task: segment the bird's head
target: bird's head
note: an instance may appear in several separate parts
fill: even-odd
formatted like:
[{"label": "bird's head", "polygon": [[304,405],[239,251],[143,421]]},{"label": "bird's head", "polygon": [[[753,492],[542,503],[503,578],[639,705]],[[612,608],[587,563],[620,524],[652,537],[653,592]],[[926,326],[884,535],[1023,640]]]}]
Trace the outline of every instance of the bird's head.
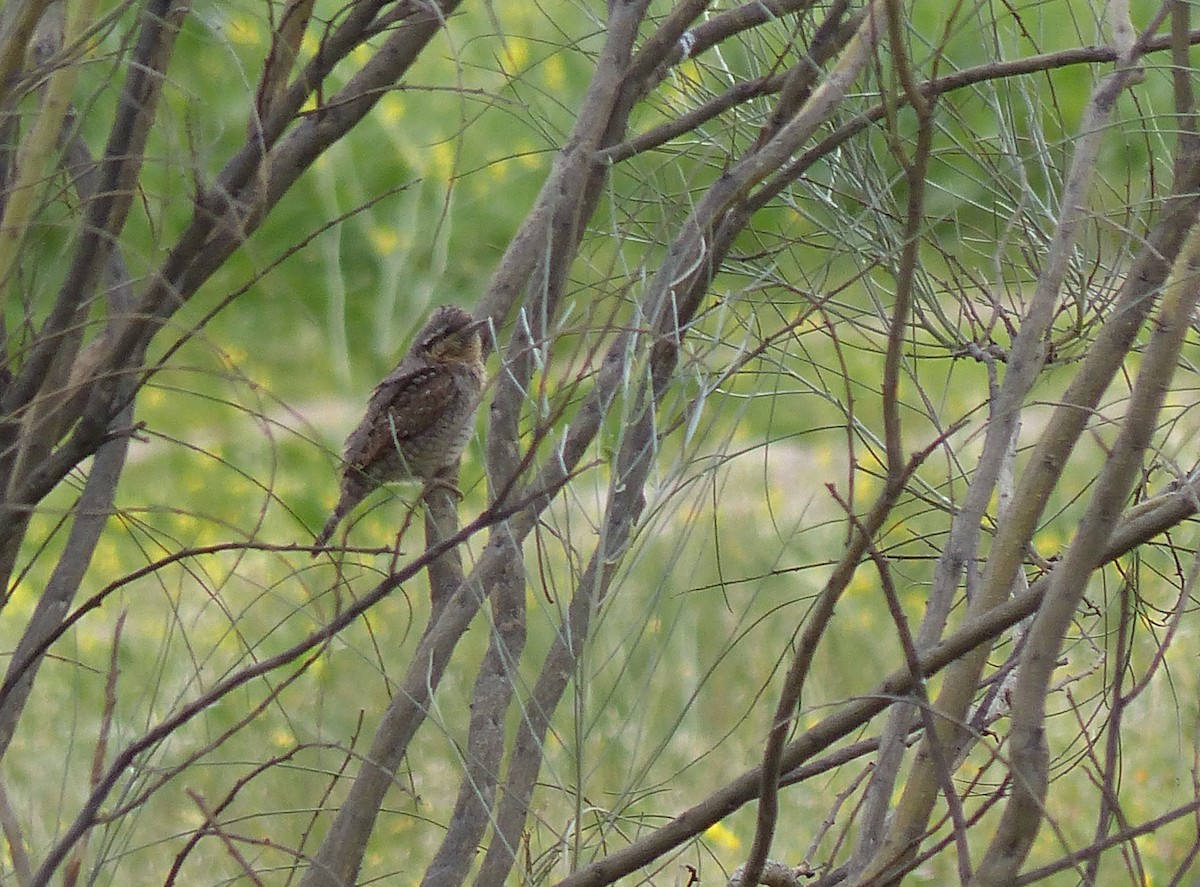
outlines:
[{"label": "bird's head", "polygon": [[487,321],[475,321],[468,312],[454,306],[443,306],[436,309],[430,320],[418,336],[415,348],[436,363],[459,362],[480,362],[482,358],[482,341],[481,332]]}]

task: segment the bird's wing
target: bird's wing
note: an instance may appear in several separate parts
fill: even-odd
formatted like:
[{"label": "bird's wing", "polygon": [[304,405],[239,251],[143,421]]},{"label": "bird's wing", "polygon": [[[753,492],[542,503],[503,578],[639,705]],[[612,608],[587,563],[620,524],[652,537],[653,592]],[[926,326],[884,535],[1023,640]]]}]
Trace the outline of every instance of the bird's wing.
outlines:
[{"label": "bird's wing", "polygon": [[415,369],[400,367],[376,386],[363,420],[346,440],[346,462],[358,466],[373,465],[382,454],[413,438],[419,437],[426,433],[442,415],[448,402],[456,395],[456,382],[450,373],[435,367],[422,367]]}]

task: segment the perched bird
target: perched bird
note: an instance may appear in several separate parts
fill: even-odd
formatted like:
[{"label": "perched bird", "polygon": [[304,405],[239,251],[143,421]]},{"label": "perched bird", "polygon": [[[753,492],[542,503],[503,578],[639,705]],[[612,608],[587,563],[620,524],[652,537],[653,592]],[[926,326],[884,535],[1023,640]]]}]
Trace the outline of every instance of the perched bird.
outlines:
[{"label": "perched bird", "polygon": [[375,387],[363,419],[346,440],[339,499],[333,512],[316,539],[316,547],[325,546],[342,519],[376,487],[387,482],[416,479],[429,482],[458,460],[472,432],[474,414],[481,398],[484,381],[481,330],[483,322],[474,321],[469,313],[451,305],[437,308],[398,367]]}]

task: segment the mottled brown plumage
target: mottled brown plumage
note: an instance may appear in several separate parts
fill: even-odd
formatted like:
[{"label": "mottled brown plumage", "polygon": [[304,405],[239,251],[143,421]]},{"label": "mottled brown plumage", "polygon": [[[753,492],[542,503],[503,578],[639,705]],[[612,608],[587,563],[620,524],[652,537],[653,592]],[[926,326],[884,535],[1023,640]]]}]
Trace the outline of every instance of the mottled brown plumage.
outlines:
[{"label": "mottled brown plumage", "polygon": [[429,481],[458,460],[473,429],[473,417],[482,393],[484,378],[480,324],[458,307],[444,306],[436,310],[399,366],[376,386],[362,421],[346,439],[340,496],[335,509],[316,540],[317,547],[326,545],[340,521],[379,484],[411,479]]}]

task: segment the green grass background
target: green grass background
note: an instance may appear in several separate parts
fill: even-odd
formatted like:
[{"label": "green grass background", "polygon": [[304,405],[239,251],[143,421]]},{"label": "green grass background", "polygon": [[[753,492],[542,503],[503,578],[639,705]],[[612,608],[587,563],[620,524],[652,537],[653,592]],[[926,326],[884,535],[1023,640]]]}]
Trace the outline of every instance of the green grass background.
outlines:
[{"label": "green grass background", "polygon": [[[728,380],[719,377],[728,362],[854,272],[853,251],[888,250],[868,211],[872,197],[903,204],[878,133],[852,154],[814,168],[803,183],[758,217],[714,291],[714,307],[698,328],[664,417],[702,401],[701,416],[665,442],[651,487],[645,523],[599,620],[573,693],[558,712],[530,831],[528,876],[542,880],[656,826],[758,760],[792,639],[839,550],[847,527],[825,484],[864,509],[880,489],[878,394],[887,285],[871,275],[830,302],[838,339],[815,317]],[[253,237],[158,339],[159,352],[188,339],[138,399],[147,441],[134,444],[113,519],[83,589],[89,595],[177,549],[248,538],[306,544],[336,498],[336,455],[370,388],[392,366],[433,304],[473,305],[566,136],[602,35],[596,7],[499,7],[457,15],[418,66],[353,135],[318,161]],[[245,552],[195,558],[126,584],[54,649],[4,766],[7,789],[35,848],[55,839],[85,796],[118,618],[123,617],[113,744],[124,744],[233,670],[289,646],[382,575],[387,560],[362,560],[331,592],[333,569],[302,554]],[[281,760],[246,783],[225,815],[228,829],[259,841],[242,847],[257,866],[285,870],[302,835],[310,853],[343,789],[324,795],[354,736],[360,752],[408,659],[429,610],[422,581],[411,582],[345,633],[248,726],[97,834],[90,848],[99,883],[154,884],[202,816],[188,789],[212,805],[268,758]],[[192,210],[191,165],[210,178],[244,137],[247,108],[268,33],[255,3],[200,4],[181,38],[125,250],[136,280],[155,268]],[[740,123],[716,122],[680,143],[617,168],[572,280],[563,344],[543,379],[554,397],[573,366],[572,337],[621,298],[621,284],[651,270],[688,204],[755,135],[760,103]],[[1070,68],[1008,94],[980,92],[953,104],[933,173],[934,242],[965,264],[980,263],[993,252],[1005,192],[987,155],[994,108],[1038,100],[1046,152],[1027,142],[1029,186],[1042,196],[1055,192],[1090,81]],[[364,874],[414,884],[435,847],[458,779],[474,669],[488,638],[481,616],[447,678],[378,828]],[[1167,665],[1129,716],[1121,779],[1122,799],[1135,820],[1192,797],[1197,708],[1194,629],[1185,620]],[[1076,724],[1105,718],[1103,648],[1113,648],[1120,578],[1114,569],[1099,577],[1062,672],[1080,678],[1054,697],[1051,817],[1070,847],[1087,843],[1095,800]],[[876,576],[860,569],[819,652],[800,721],[804,727],[876,683],[902,661]],[[608,476],[600,466],[555,506],[529,547],[530,642],[521,677],[531,682],[587,555]],[[968,467],[980,444],[986,375],[927,330],[915,334],[904,392],[907,441],[917,447],[937,433],[929,413],[946,422],[972,414],[958,457]],[[898,509],[883,538],[905,606],[918,619],[947,522],[944,511],[914,497]],[[138,763],[114,808],[245,718],[283,675],[274,675],[225,700]],[[61,514],[76,494],[77,478],[49,499],[31,524],[26,564],[1,629],[10,650],[62,546]],[[799,864],[836,797],[861,773],[853,766],[786,792],[775,856]],[[1185,568],[1154,552],[1129,565],[1139,603],[1133,674],[1146,667]],[[1105,182],[1135,181],[1167,138],[1147,111],[1165,95],[1166,73],[1153,67],[1140,104],[1121,105],[1129,136],[1105,160]],[[1052,557],[1066,541],[1113,426],[1098,423],[1038,539],[1040,554]],[[686,63],[633,120],[644,130],[722,87],[720,64]],[[755,812],[744,808],[685,854],[712,880],[745,858]],[[98,147],[115,95],[98,85],[112,72],[116,35],[99,47],[80,87],[81,126]],[[1027,11],[1041,49],[1096,39],[1087,3]],[[1160,883],[1185,855],[1195,832],[1184,822],[1137,841],[1149,883]],[[51,296],[70,242],[67,218],[48,212],[39,234],[34,292]],[[1194,459],[1194,390],[1184,377],[1160,439],[1163,459]],[[1064,365],[1049,374],[1026,418],[1026,449],[1083,347],[1063,311]],[[353,525],[353,543],[388,545],[409,492],[395,491]],[[946,337],[966,329],[946,259],[929,250],[926,283],[945,312]],[[219,884],[238,870],[211,838],[184,867],[185,883]],[[483,508],[481,439],[465,454],[463,515]],[[963,495],[940,455],[921,473],[934,503]],[[770,37],[729,46],[724,64],[760,68],[772,57]],[[1003,774],[981,751],[962,775],[988,790]],[[913,880],[940,883],[954,871],[948,854],[918,871]],[[1109,207],[1150,198],[1102,184],[1096,200]],[[1044,862],[1063,851],[1053,828],[1044,828],[1033,858]],[[1014,303],[1033,277],[1015,261],[1005,271]],[[950,56],[964,65],[979,48],[965,27]],[[200,318],[252,279],[254,285],[193,335]],[[747,257],[784,238],[790,243],[766,266]],[[1079,14],[1079,37],[1055,28],[1065,9]],[[680,883],[679,860],[650,877],[655,884]],[[846,178],[875,157],[858,194]],[[616,442],[615,422],[595,452],[602,459]],[[1117,884],[1130,881],[1115,857],[1105,867]],[[849,804],[815,856],[837,840]],[[845,425],[850,404],[858,424],[851,449]],[[1032,44],[1014,36],[1007,50],[1028,52]],[[1119,416],[1123,390],[1104,409]]]}]

